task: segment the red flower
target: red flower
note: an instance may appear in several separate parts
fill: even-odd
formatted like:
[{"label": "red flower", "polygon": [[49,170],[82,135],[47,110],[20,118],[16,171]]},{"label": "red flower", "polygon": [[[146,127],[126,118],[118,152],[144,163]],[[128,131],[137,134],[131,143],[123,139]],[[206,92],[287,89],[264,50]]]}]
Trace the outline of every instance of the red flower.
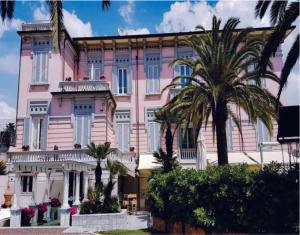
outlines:
[{"label": "red flower", "polygon": [[32,208],[22,208],[21,212],[24,214],[25,214],[25,215],[28,219],[29,220],[33,218],[35,214],[35,210]]},{"label": "red flower", "polygon": [[45,203],[40,203],[38,206],[38,208],[40,212],[40,213],[44,214],[47,210],[47,207]]},{"label": "red flower", "polygon": [[54,197],[55,198],[51,198],[51,206],[53,207],[57,207],[61,206],[61,203],[58,198]]},{"label": "red flower", "polygon": [[69,210],[69,211],[71,215],[75,215],[77,212],[77,208],[75,207],[71,207]]}]

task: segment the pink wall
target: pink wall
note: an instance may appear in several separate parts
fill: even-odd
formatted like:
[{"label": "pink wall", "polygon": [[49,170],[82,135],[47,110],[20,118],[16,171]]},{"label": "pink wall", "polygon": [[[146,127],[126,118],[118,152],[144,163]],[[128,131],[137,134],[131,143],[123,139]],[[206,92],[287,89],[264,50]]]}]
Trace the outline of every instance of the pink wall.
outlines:
[{"label": "pink wall", "polygon": [[[17,113],[18,117],[17,126],[17,147],[20,149],[22,145],[23,119],[27,114],[27,102],[31,99],[51,99],[50,118],[48,133],[48,149],[53,149],[53,145],[59,145],[61,149],[73,149],[73,134],[74,132],[71,120],[72,106],[74,100],[79,99],[83,99],[90,96],[84,95],[68,98],[53,97],[50,92],[54,92],[59,91],[59,82],[63,81],[66,77],[70,77],[74,80],[82,80],[86,75],[85,62],[88,56],[81,49],[78,73],[76,67],[74,50],[67,40],[62,55],[52,52],[50,56],[49,63],[48,86],[31,86],[32,73],[31,38],[27,37],[26,42],[23,38],[23,44],[20,71],[19,104]],[[143,49],[132,49],[131,54],[131,66],[133,74],[132,83],[132,92],[131,96],[122,97],[118,96],[114,97],[117,104],[117,109],[129,109],[131,113],[130,145],[137,150],[139,141],[139,149],[140,153],[146,153],[148,148],[148,136],[145,117],[145,110],[148,108],[156,108],[165,104],[169,98],[169,91],[159,95],[146,95],[146,76],[144,68],[144,53]],[[99,143],[110,140],[115,147],[115,137],[114,124],[115,120],[111,120],[111,109],[106,110],[106,99],[95,96],[95,119],[92,128],[91,136],[93,141]],[[161,53],[162,69],[160,73],[160,90],[170,83],[174,75],[173,69],[168,65],[176,56],[176,51],[174,47],[163,47]],[[242,113],[245,147],[247,151],[257,151],[255,128],[249,124],[246,116]],[[111,89],[112,85],[112,67],[114,56],[113,50],[104,50],[102,63],[104,63],[104,71],[101,73],[106,77]],[[211,126],[204,131],[208,153],[216,151],[216,146],[213,142]],[[234,126],[232,131],[233,135],[233,151],[241,151],[241,145],[239,135],[236,127]],[[274,64],[275,72],[279,74],[282,67],[282,57],[276,57],[272,59]],[[278,88],[274,83],[268,81],[267,85],[270,90],[275,94]],[[177,150],[178,136],[175,136],[174,146]],[[136,55],[138,54],[139,64],[136,68]],[[161,139],[162,145],[164,145],[164,138]],[[276,127],[273,135],[276,136]],[[109,112],[106,118],[106,111]]]}]

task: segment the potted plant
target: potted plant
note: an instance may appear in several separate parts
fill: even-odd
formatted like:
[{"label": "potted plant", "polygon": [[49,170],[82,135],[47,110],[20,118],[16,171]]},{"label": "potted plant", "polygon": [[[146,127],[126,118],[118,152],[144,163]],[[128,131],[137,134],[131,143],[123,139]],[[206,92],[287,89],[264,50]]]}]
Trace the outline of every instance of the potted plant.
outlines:
[{"label": "potted plant", "polygon": [[74,148],[77,149],[81,149],[81,144],[76,144],[78,143],[74,144]]},{"label": "potted plant", "polygon": [[52,199],[51,197],[51,203],[50,201],[51,207],[51,219],[54,220],[58,218],[57,213],[58,207],[62,206],[61,205],[61,204],[60,200],[56,197],[53,197]]},{"label": "potted plant", "polygon": [[72,226],[72,216],[76,214],[77,214],[77,208],[76,207],[72,207],[69,209],[70,215],[70,226]]},{"label": "potted plant", "polygon": [[47,210],[47,207],[45,203],[40,203],[38,206],[38,224],[43,224],[44,222],[44,214]]},{"label": "potted plant", "polygon": [[89,77],[83,77],[83,80],[89,80]]},{"label": "potted plant", "polygon": [[64,80],[67,81],[71,81],[71,77],[68,77]]},{"label": "potted plant", "polygon": [[100,78],[100,80],[106,80],[106,77],[103,75],[101,75]]},{"label": "potted plant", "polygon": [[134,147],[130,147],[129,150],[130,152],[134,152],[135,147],[134,149]]},{"label": "potted plant", "polygon": [[56,145],[55,144],[53,150],[59,150],[58,146]]},{"label": "potted plant", "polygon": [[35,210],[32,208],[22,208],[21,211],[21,226],[30,226],[30,221],[35,215]]},{"label": "potted plant", "polygon": [[30,147],[28,146],[30,145],[23,145],[22,148],[23,151],[28,151]]}]

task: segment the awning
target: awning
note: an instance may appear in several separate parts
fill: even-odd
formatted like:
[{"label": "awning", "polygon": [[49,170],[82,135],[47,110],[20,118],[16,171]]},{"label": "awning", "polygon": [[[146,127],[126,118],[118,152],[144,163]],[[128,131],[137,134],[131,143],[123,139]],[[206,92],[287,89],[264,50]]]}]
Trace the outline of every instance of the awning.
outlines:
[{"label": "awning", "polygon": [[152,154],[141,154],[139,157],[139,161],[138,170],[139,170],[156,169],[162,166],[160,165],[162,164],[155,163],[156,161]]},{"label": "awning", "polygon": [[[260,152],[246,152],[246,154],[245,154],[241,152],[234,152],[230,153],[229,151],[228,156],[229,165],[230,164],[240,164],[245,163],[251,165],[261,164],[261,159]],[[282,156],[282,151],[263,151],[263,164],[268,164],[272,162],[273,161],[278,163],[282,163],[283,162],[283,158],[284,156],[284,162],[288,164],[288,153],[284,151]],[[207,154],[207,159],[208,163],[213,165],[218,163],[217,162],[217,153],[209,153],[211,154]]]}]

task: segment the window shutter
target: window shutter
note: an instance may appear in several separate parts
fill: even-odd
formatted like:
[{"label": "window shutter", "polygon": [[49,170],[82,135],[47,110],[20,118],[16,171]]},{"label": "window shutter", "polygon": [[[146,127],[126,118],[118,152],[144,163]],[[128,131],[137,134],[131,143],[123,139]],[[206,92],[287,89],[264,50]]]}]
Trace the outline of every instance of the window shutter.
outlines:
[{"label": "window shutter", "polygon": [[84,116],[80,118],[82,118],[82,125],[80,125],[84,128],[81,129],[82,133],[83,136],[81,137],[83,138],[82,141],[82,145],[83,147],[90,143],[90,117],[88,116]]},{"label": "window shutter", "polygon": [[114,95],[118,94],[118,70],[116,66],[113,66],[112,73],[112,77],[113,79],[112,84],[113,94],[116,94]]},{"label": "window shutter", "polygon": [[37,58],[38,56],[35,52],[33,55],[33,64],[32,75],[32,79],[33,83],[36,83],[37,79]]},{"label": "window shutter", "polygon": [[83,144],[81,143],[82,129],[82,117],[80,116],[76,116],[75,119],[76,119],[75,124],[75,144]]},{"label": "window shutter", "polygon": [[116,144],[117,148],[121,151],[123,151],[122,146],[123,148],[122,143],[122,124],[117,124],[116,127]]},{"label": "window shutter", "polygon": [[158,150],[160,146],[160,125],[159,123],[155,123],[155,134],[156,140],[155,144],[156,143],[155,147],[155,151],[159,151]]},{"label": "window shutter", "polygon": [[31,121],[32,123],[31,117],[25,117],[24,119],[23,134],[23,145],[28,145],[29,147],[30,143],[30,138],[31,134],[30,136],[31,130]]},{"label": "window shutter", "polygon": [[149,122],[149,136],[148,140],[150,141],[149,144],[149,152],[152,153],[153,153],[155,144],[155,125],[154,127],[155,123],[153,122]]},{"label": "window shutter", "polygon": [[48,52],[44,52],[40,54],[42,54],[43,61],[42,59],[42,82],[46,83],[48,79],[48,56],[49,58]]},{"label": "window shutter", "polygon": [[232,151],[232,131],[231,120],[229,119],[227,119],[226,124],[226,135],[227,143],[227,147],[229,151]]},{"label": "window shutter", "polygon": [[160,91],[160,87],[159,80],[160,82],[159,77],[159,68],[160,67],[156,66],[154,68],[154,80],[153,78],[154,82],[154,91],[155,93],[159,93]]},{"label": "window shutter", "polygon": [[133,75],[131,67],[129,67],[127,71],[127,86],[128,92],[126,93],[131,94],[132,92],[132,77]]},{"label": "window shutter", "polygon": [[180,76],[180,66],[179,65],[175,65],[174,68],[174,78],[178,76]]},{"label": "window shutter", "polygon": [[41,132],[41,137],[40,141],[41,149],[43,150],[47,150],[47,140],[48,126],[49,118],[48,116],[44,118],[42,123]]},{"label": "window shutter", "polygon": [[123,151],[127,151],[125,152],[129,151],[129,135],[130,137],[129,132],[129,123],[124,123],[123,126],[124,139],[123,146]]},{"label": "window shutter", "polygon": [[179,149],[183,148],[182,147],[182,128],[178,128],[178,141]]}]

